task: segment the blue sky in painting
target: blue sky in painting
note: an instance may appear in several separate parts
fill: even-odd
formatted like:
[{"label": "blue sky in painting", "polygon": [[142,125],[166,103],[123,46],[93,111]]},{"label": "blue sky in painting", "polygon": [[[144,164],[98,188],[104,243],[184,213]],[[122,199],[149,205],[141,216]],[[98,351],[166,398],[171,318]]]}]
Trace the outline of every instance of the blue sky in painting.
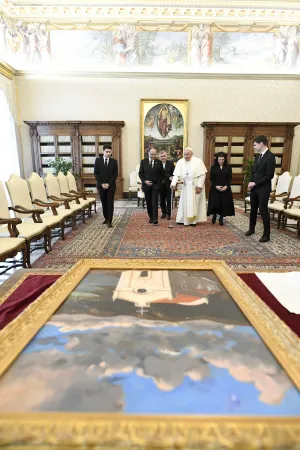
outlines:
[{"label": "blue sky in painting", "polygon": [[[265,415],[300,416],[300,395],[296,388],[290,388],[279,405],[270,405],[259,401],[260,392],[253,383],[247,383],[239,381],[232,376],[227,369],[219,368],[209,364],[211,371],[211,376],[200,381],[193,381],[186,375],[181,385],[171,391],[164,391],[159,389],[151,378],[147,378],[137,375],[135,371],[128,374],[121,372],[108,378],[111,383],[122,386],[125,398],[124,413],[151,414],[207,414],[224,415],[228,414],[235,415]],[[50,324],[44,326],[23,352],[32,353],[52,349],[65,353],[73,354],[76,352],[64,348],[70,334],[92,333],[96,330],[69,331],[65,333],[61,332],[58,327]],[[242,331],[258,337],[253,327],[236,327],[231,330],[237,333],[237,340],[228,340],[224,346],[224,350],[229,349],[238,342],[238,336]],[[183,326],[174,326],[170,324],[160,329],[177,333],[186,333],[187,329]],[[211,334],[222,336],[222,331],[211,330]],[[186,354],[190,350],[183,347],[180,354]],[[44,344],[39,340],[49,338]],[[51,337],[57,338],[51,344]],[[198,333],[205,334],[205,330]],[[161,353],[158,348],[157,354]]]},{"label": "blue sky in painting", "polygon": [[179,387],[169,392],[160,390],[155,384],[152,379],[140,377],[134,371],[130,374],[119,374],[112,377],[111,381],[122,386],[125,396],[125,403],[124,412],[138,414],[185,414],[242,415],[267,415],[300,416],[300,400],[295,389],[289,390],[280,405],[270,405],[263,403],[259,400],[259,392],[253,384],[241,382],[233,378],[227,370],[218,368],[211,365],[212,373],[212,378],[194,382],[187,375]]}]

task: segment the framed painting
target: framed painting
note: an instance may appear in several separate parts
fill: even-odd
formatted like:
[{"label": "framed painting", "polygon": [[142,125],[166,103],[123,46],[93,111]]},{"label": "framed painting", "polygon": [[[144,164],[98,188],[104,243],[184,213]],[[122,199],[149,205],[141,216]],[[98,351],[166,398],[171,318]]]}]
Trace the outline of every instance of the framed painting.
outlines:
[{"label": "framed painting", "polygon": [[142,99],[141,102],[141,157],[142,159],[148,156],[148,151],[154,146],[158,152],[162,150],[166,150],[169,159],[176,161],[178,160],[178,150],[183,147],[187,146],[188,128],[188,100],[153,99]]},{"label": "framed painting", "polygon": [[246,285],[223,261],[196,261],[160,260],[158,269],[157,260],[117,260],[81,260],[44,293],[0,333],[0,446],[16,445],[20,448],[47,447],[90,448],[161,448],[230,449],[239,448],[298,449],[300,434],[300,404],[299,339]]}]

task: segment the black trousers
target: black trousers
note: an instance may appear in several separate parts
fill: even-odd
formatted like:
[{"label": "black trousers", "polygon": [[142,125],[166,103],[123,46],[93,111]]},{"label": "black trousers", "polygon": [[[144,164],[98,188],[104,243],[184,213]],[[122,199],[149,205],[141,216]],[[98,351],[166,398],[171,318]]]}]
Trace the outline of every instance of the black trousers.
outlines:
[{"label": "black trousers", "polygon": [[167,215],[171,215],[171,190],[170,186],[166,185],[167,184],[162,184],[160,190],[160,205],[162,213]]},{"label": "black trousers", "polygon": [[145,197],[149,219],[156,221],[158,220],[158,197],[160,186],[160,185],[155,184],[151,186],[149,186],[145,184],[143,184],[143,191],[145,195]]},{"label": "black trousers", "polygon": [[115,196],[116,185],[114,184],[108,189],[104,189],[100,186],[99,191],[100,198],[102,205],[103,214],[108,223],[111,223],[113,218],[114,208],[114,194]]},{"label": "black trousers", "polygon": [[250,197],[251,204],[250,219],[250,230],[254,231],[255,229],[257,218],[257,212],[259,207],[261,217],[262,217],[264,229],[264,236],[270,236],[270,217],[268,209],[268,204],[270,193],[270,189],[263,189],[258,192],[255,188],[251,190]]}]

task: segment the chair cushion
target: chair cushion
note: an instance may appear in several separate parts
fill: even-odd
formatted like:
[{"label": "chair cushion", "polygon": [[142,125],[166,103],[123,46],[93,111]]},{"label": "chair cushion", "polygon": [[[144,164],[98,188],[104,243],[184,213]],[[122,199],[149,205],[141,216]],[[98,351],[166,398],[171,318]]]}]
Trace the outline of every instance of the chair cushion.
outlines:
[{"label": "chair cushion", "polygon": [[268,209],[271,211],[280,211],[284,210],[284,206],[283,202],[279,202],[275,201],[274,203],[269,203],[268,205]]},{"label": "chair cushion", "polygon": [[[19,232],[19,234],[18,238],[23,238],[28,239],[40,234],[47,229],[47,225],[43,223],[34,223],[24,222],[16,226]],[[0,236],[3,237],[8,237],[10,236],[7,225],[2,227],[0,227]]]},{"label": "chair cushion", "polygon": [[284,214],[287,216],[291,216],[298,217],[300,218],[300,208],[292,208],[284,210]]},{"label": "chair cushion", "polygon": [[145,195],[143,191],[138,191],[138,198],[143,198],[141,199],[145,198]]},{"label": "chair cushion", "polygon": [[21,244],[25,242],[25,239],[22,238],[2,237],[0,239],[0,253],[1,255],[9,252],[14,250]]},{"label": "chair cushion", "polygon": [[245,198],[245,202],[250,202],[250,196],[249,196]]}]

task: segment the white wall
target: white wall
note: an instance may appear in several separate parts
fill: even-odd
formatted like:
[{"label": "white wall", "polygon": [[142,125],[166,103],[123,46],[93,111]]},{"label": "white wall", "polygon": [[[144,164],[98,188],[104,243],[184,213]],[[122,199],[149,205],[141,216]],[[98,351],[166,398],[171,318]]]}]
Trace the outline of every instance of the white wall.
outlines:
[{"label": "white wall", "polygon": [[[233,121],[300,122],[300,95],[299,80],[257,80],[235,79],[189,79],[151,78],[147,79],[119,78],[82,78],[36,79],[16,77],[23,147],[26,176],[30,173],[31,154],[28,127],[21,123],[25,120],[124,120],[126,124],[123,130],[123,166],[124,190],[128,189],[128,175],[140,161],[140,98],[189,99],[189,119],[188,140],[196,155],[202,156],[203,146],[203,135],[200,123],[204,121]],[[294,141],[291,172],[296,173],[300,168],[300,127],[298,127]]]}]

